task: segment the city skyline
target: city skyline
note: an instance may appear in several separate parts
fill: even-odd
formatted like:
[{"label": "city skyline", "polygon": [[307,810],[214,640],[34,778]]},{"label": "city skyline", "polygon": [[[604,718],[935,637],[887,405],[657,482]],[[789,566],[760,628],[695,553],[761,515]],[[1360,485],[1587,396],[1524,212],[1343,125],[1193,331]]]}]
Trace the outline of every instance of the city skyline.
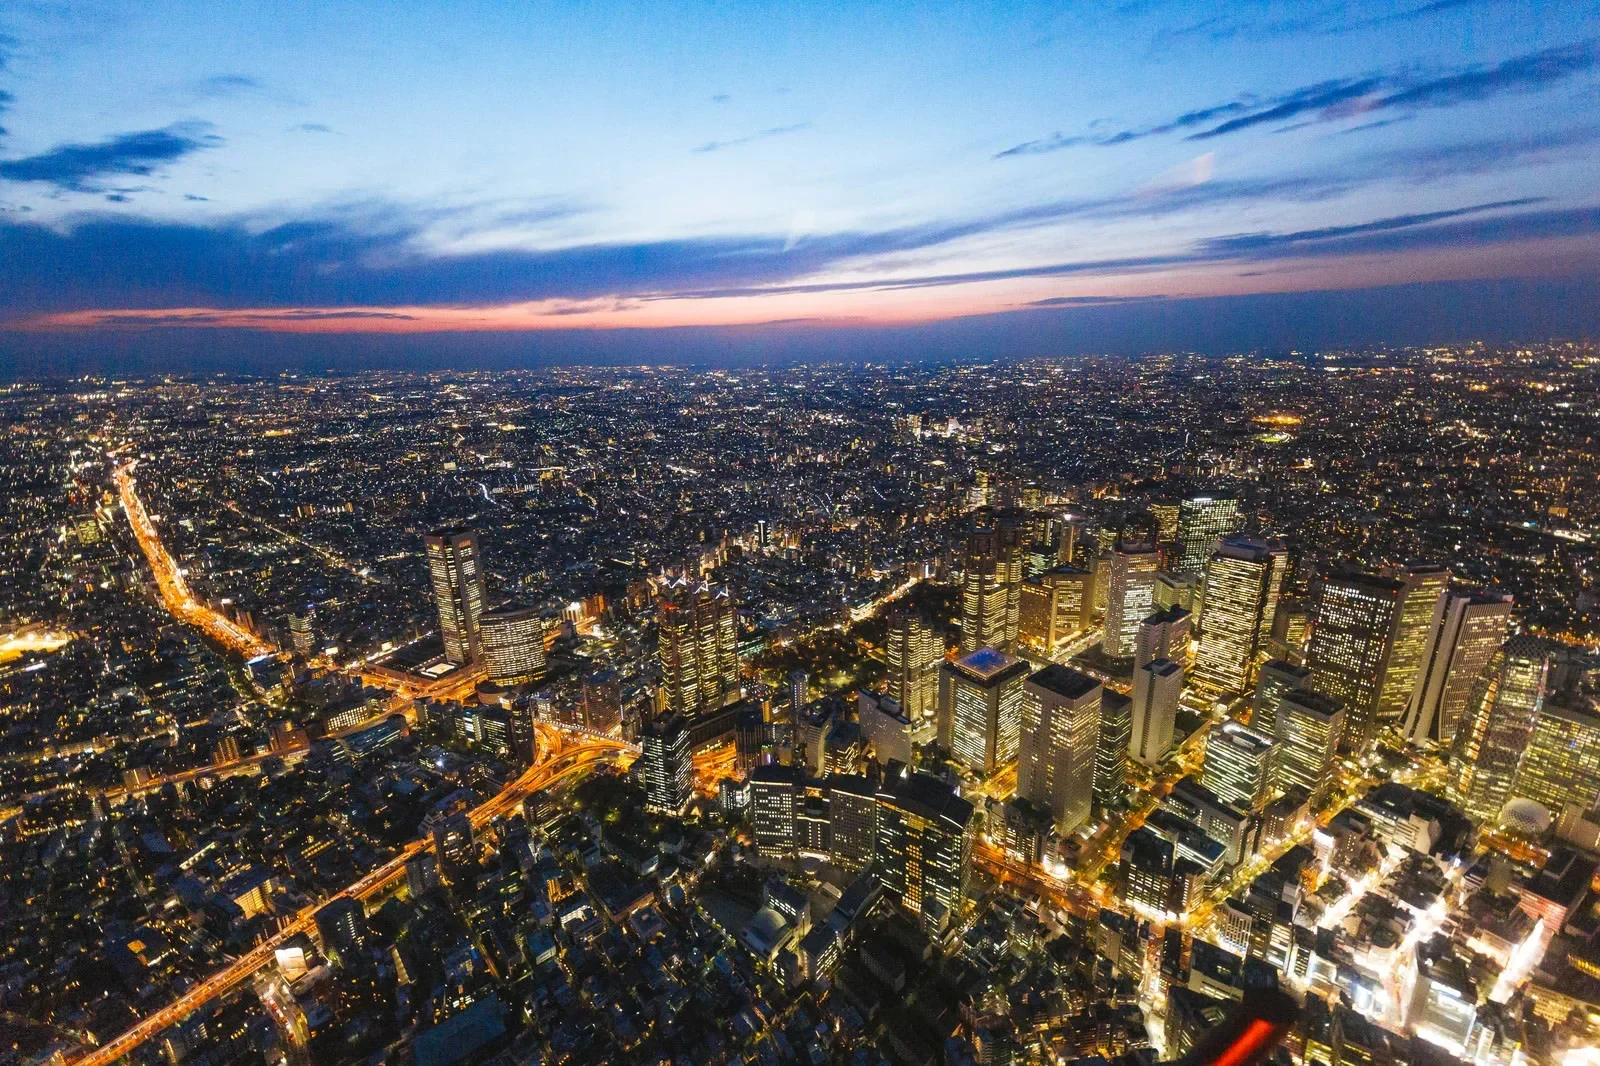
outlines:
[{"label": "city skyline", "polygon": [[286,15],[251,6],[222,19],[198,4],[23,6],[0,17],[0,368],[26,377],[53,369],[672,362],[1143,351],[1593,335],[1600,212],[1589,177],[1600,160],[1600,132],[1590,119],[1600,47],[1583,29],[1595,6],[1396,2],[1242,5],[1224,14],[1183,2],[1058,9],[1020,5],[979,13],[961,8],[617,8],[607,12],[440,3],[377,15],[352,2]]}]

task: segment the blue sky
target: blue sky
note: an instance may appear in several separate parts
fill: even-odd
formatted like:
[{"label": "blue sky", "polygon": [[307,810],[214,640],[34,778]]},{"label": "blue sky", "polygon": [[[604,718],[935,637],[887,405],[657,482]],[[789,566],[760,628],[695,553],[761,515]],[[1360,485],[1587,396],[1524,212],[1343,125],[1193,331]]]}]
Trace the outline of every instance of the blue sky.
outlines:
[{"label": "blue sky", "polygon": [[[331,334],[536,335],[600,330],[649,357],[653,336],[677,329],[888,331],[995,315],[993,335],[1047,338],[1039,323],[1105,306],[1435,285],[1440,296],[1507,279],[1593,277],[1600,257],[1600,2],[1537,4],[1468,0],[1367,3],[882,4],[88,3],[11,0],[0,20],[0,352],[131,332],[203,331],[224,347],[239,333],[287,332],[311,345]],[[1528,307],[1527,329],[1562,323],[1560,307]]]}]

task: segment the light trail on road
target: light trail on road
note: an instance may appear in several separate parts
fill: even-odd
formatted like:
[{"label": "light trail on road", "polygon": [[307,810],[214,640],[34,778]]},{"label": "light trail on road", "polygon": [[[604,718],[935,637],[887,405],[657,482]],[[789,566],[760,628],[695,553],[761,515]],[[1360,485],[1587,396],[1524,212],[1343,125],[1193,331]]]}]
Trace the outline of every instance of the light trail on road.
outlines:
[{"label": "light trail on road", "polygon": [[[148,1016],[102,1046],[68,1062],[68,1066],[110,1066],[148,1040],[206,1004],[237,989],[272,960],[278,946],[313,927],[315,914],[324,905],[343,899],[365,900],[382,893],[404,877],[406,861],[434,847],[431,837],[410,842],[391,859],[339,893],[300,910],[291,921],[266,940],[165,1007]],[[595,740],[563,749],[548,756],[468,814],[475,829],[505,815],[528,796],[629,750],[621,740]]]},{"label": "light trail on road", "polygon": [[248,657],[272,653],[274,649],[261,639],[194,597],[175,560],[162,542],[137,492],[132,474],[133,462],[114,469],[113,476],[132,529],[154,575],[161,598],[171,613],[180,620],[195,627],[222,645]]}]

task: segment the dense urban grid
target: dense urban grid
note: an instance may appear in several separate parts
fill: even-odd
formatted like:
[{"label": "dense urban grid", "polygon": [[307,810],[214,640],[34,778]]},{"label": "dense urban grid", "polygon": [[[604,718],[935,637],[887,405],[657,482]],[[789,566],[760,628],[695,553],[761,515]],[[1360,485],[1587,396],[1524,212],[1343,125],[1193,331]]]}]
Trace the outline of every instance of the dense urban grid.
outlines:
[{"label": "dense urban grid", "polygon": [[14,384],[0,391],[0,711],[0,1026],[0,1063],[31,1066],[628,1063],[1066,1064],[1176,1060],[1253,989],[1280,988],[1301,1005],[1276,1061],[1297,1066],[1586,1066],[1600,1051],[1600,349],[1543,344],[1210,357],[1069,358],[990,364],[185,377]]}]

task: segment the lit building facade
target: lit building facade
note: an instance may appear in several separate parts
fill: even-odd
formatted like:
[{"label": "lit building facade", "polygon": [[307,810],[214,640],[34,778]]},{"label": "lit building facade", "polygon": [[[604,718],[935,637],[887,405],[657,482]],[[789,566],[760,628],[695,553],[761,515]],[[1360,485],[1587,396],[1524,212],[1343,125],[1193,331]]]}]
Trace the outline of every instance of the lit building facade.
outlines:
[{"label": "lit building facade", "polygon": [[1532,637],[1513,637],[1496,653],[1474,686],[1467,712],[1453,740],[1447,783],[1449,798],[1474,820],[1495,824],[1512,791],[1522,757],[1532,739],[1547,693],[1550,658],[1544,642]]},{"label": "lit building facade", "polygon": [[1177,557],[1174,569],[1177,573],[1201,574],[1218,540],[1238,530],[1240,523],[1239,502],[1228,494],[1190,496],[1180,501],[1176,534],[1177,538]]},{"label": "lit building facade", "polygon": [[1264,663],[1258,672],[1252,699],[1250,725],[1257,731],[1268,736],[1276,736],[1279,701],[1290,691],[1303,690],[1310,688],[1311,674],[1310,669],[1278,658]]},{"label": "lit building facade", "polygon": [[925,614],[907,609],[898,609],[889,616],[885,648],[888,680],[888,695],[895,700],[903,714],[914,722],[932,718],[937,709],[939,665],[944,661],[945,646],[943,637]]},{"label": "lit building facade", "polygon": [[1275,738],[1230,720],[1214,728],[1209,736],[1201,783],[1222,801],[1257,813],[1265,806],[1278,775],[1276,764],[1280,748]]},{"label": "lit building facade", "polygon": [[715,710],[739,690],[738,626],[736,606],[728,589],[713,589],[705,585],[693,586],[680,580],[667,587],[657,608],[664,710],[693,716]]},{"label": "lit building facade", "polygon": [[974,836],[973,807],[941,781],[925,774],[911,773],[889,779],[880,786],[878,796],[876,863],[885,895],[931,930],[942,930],[958,917],[966,899]]},{"label": "lit building facade", "polygon": [[981,648],[941,667],[939,722],[939,741],[955,760],[974,772],[985,775],[1017,757],[1021,725],[1022,685],[1030,670],[1026,662],[993,648]]},{"label": "lit building facade", "polygon": [[533,684],[546,674],[546,662],[543,619],[534,608],[508,606],[484,612],[479,619],[479,639],[482,662],[489,680],[498,685]]},{"label": "lit building facade", "polygon": [[1248,690],[1270,634],[1287,559],[1284,547],[1242,535],[1222,538],[1206,563],[1205,589],[1200,620],[1201,635],[1192,678],[1197,688],[1211,697]]},{"label": "lit building facade", "polygon": [[1320,692],[1298,689],[1284,693],[1277,707],[1276,738],[1280,745],[1276,790],[1282,792],[1297,786],[1305,791],[1312,809],[1319,809],[1329,797],[1337,768],[1337,753],[1345,727],[1345,710],[1337,700]]},{"label": "lit building facade", "polygon": [[424,545],[439,621],[439,630],[446,658],[450,663],[463,664],[478,661],[478,624],[484,609],[484,594],[477,534],[471,530],[452,528],[425,534]]},{"label": "lit building facade", "polygon": [[1554,816],[1559,816],[1567,805],[1575,805],[1584,810],[1592,809],[1600,795],[1600,715],[1587,708],[1568,706],[1547,699],[1539,710],[1531,739],[1518,768],[1513,795],[1538,801]]},{"label": "lit building facade", "polygon": [[647,808],[654,811],[674,814],[681,813],[692,797],[691,778],[692,765],[689,729],[683,718],[677,715],[667,715],[651,722],[643,732],[641,739],[641,756]]},{"label": "lit building facade", "polygon": [[1403,730],[1412,743],[1437,745],[1448,748],[1467,709],[1473,685],[1508,635],[1513,604],[1509,595],[1463,590],[1446,590],[1427,639],[1417,682],[1408,705]]},{"label": "lit building facade", "polygon": [[1021,516],[1008,512],[997,514],[984,508],[979,511],[965,542],[963,556],[963,584],[961,602],[961,651],[965,654],[988,646],[1008,651],[1015,647],[1019,625],[1025,530]]},{"label": "lit building facade", "polygon": [[1142,621],[1152,613],[1159,557],[1153,540],[1135,538],[1117,538],[1109,557],[1107,571],[1107,596],[1103,648],[1110,658],[1131,658],[1134,654],[1139,628]]},{"label": "lit building facade", "polygon": [[1022,685],[1021,724],[1016,795],[1048,813],[1056,828],[1064,834],[1087,822],[1092,812],[1094,768],[1098,737],[1102,688],[1100,681],[1063,666],[1051,665],[1029,676]]}]

